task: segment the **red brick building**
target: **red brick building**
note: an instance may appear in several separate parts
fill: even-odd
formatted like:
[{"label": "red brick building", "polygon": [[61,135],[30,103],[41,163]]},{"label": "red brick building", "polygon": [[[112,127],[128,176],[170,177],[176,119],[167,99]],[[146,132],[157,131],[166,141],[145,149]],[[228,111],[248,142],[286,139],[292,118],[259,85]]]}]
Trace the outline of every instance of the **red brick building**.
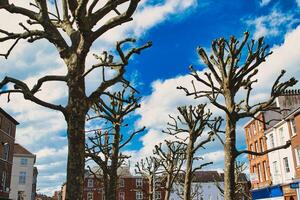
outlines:
[{"label": "red brick building", "polygon": [[0,107],[0,154],[1,152],[0,159],[0,199],[9,199],[10,184],[12,167],[13,155],[14,150],[14,146],[16,127],[19,123],[12,117],[2,109]]},{"label": "red brick building", "polygon": [[[246,137],[247,149],[253,151],[258,152],[265,151],[267,148],[266,144],[266,140],[264,132],[265,126],[263,122],[265,121],[263,113],[260,113],[256,116],[257,120],[254,119],[250,121],[244,126]],[[249,166],[251,178],[251,182],[252,188],[259,188],[267,186],[271,184],[271,178],[269,164],[268,156],[267,154],[262,156],[254,156],[249,154],[248,156],[249,162]]]},{"label": "red brick building", "polygon": [[[119,178],[119,182],[117,190],[117,199],[120,200],[148,200],[148,181],[140,176],[136,176],[126,175],[127,176],[122,176]],[[83,200],[104,200],[104,194],[103,183],[102,183],[96,179],[93,175],[90,175],[85,177],[84,188],[84,196]],[[164,199],[164,193],[163,188],[160,188],[156,190],[155,194],[157,200],[161,200]],[[156,183],[158,187],[160,183]]]}]

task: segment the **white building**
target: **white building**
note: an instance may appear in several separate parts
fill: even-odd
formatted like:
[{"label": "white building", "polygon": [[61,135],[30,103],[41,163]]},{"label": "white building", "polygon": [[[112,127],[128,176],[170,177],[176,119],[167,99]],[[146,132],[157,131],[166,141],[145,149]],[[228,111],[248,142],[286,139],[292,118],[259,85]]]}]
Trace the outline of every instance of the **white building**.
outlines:
[{"label": "white building", "polygon": [[[224,191],[224,175],[223,173],[219,173],[216,171],[199,171],[195,172],[194,177],[192,184],[192,191],[193,199],[191,200],[223,200],[224,198],[222,192],[223,189]],[[171,193],[170,200],[179,200],[183,199],[179,196],[184,193],[183,192],[183,186],[179,184],[175,184]],[[246,187],[247,185],[247,181],[246,177],[243,174],[241,177],[241,183],[244,183]],[[244,199],[242,196],[240,199]]]},{"label": "white building", "polygon": [[[274,151],[268,154],[269,159],[269,163],[270,169],[273,185],[280,184],[287,184],[292,182],[295,177],[295,171],[292,154],[291,146],[286,149],[282,149]],[[290,136],[288,127],[288,123],[284,120],[282,120],[271,128],[269,129],[265,132],[267,139],[267,149],[271,149],[275,147],[284,145],[286,142],[290,140]]]},{"label": "white building", "polygon": [[10,195],[9,197],[13,200],[33,200],[34,196],[33,194],[35,193],[33,186],[34,182],[33,181],[34,177],[33,171],[34,173],[34,166],[36,158],[36,156],[20,145],[15,143],[14,148],[13,163],[11,181],[11,190]]}]

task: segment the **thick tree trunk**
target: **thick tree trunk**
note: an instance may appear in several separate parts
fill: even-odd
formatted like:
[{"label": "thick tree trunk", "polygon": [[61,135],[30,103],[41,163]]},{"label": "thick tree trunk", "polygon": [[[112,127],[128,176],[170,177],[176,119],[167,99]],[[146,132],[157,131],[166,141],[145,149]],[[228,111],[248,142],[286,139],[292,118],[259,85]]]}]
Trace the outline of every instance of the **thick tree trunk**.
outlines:
[{"label": "thick tree trunk", "polygon": [[[193,164],[193,147],[194,149],[193,143],[195,142],[191,141],[190,141],[187,148],[187,155],[186,166],[186,170],[184,184],[184,195],[183,199],[186,200],[191,200],[191,185],[193,176],[192,172]],[[192,138],[189,140],[193,140],[193,138]]]},{"label": "thick tree trunk", "polygon": [[66,200],[83,200],[84,171],[85,163],[85,126],[86,114],[89,108],[86,100],[84,79],[81,78],[82,73],[84,68],[84,59],[80,60],[75,53],[72,58],[71,56],[68,65],[68,80],[69,96],[67,108],[67,115],[66,117],[68,128],[67,132],[68,136],[68,150],[67,173],[67,177]]},{"label": "thick tree trunk", "polygon": [[77,109],[80,108],[80,101],[78,98],[77,101],[73,102],[74,104],[70,105],[71,111],[68,121],[68,150],[67,173],[67,200],[83,200],[83,185],[84,181],[85,151],[85,119],[86,115],[85,108]]},{"label": "thick tree trunk", "polygon": [[110,176],[108,188],[108,194],[106,195],[106,199],[113,200],[117,200],[117,196],[118,178],[118,174],[119,154],[120,136],[120,125],[116,124],[115,127],[114,139],[112,147],[112,156],[110,172]]},{"label": "thick tree trunk", "polygon": [[230,116],[226,116],[226,130],[224,151],[225,151],[224,181],[224,200],[234,200],[235,186],[235,158],[235,154],[236,148],[235,150],[236,140],[236,133],[235,131],[236,127],[236,123]]}]

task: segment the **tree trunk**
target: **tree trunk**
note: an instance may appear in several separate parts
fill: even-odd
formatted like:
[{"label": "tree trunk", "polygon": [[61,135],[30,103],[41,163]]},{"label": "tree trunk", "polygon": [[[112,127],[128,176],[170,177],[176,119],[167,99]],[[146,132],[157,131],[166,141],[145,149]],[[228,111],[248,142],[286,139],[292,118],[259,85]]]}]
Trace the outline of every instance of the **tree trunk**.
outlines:
[{"label": "tree trunk", "polygon": [[235,186],[235,169],[234,171],[235,165],[235,159],[236,131],[235,133],[236,125],[236,121],[231,118],[232,116],[227,115],[226,118],[226,123],[225,144],[224,149],[225,153],[224,180],[224,200],[234,200]]},{"label": "tree trunk", "polygon": [[[193,143],[195,142],[191,141],[190,141],[187,148],[187,155],[186,166],[186,170],[184,184],[184,195],[183,199],[186,200],[191,200],[191,185],[193,176],[192,172],[193,164],[193,147],[194,149]],[[190,138],[190,140],[193,140],[193,138]],[[191,135],[190,137],[192,137]]]},{"label": "tree trunk", "polygon": [[115,127],[114,139],[112,147],[112,153],[110,175],[109,183],[108,188],[108,194],[106,195],[106,199],[113,200],[117,200],[117,196],[118,176],[117,171],[118,173],[119,156],[120,130],[120,125],[116,124]]},{"label": "tree trunk", "polygon": [[67,200],[82,200],[83,198],[84,169],[85,163],[85,126],[86,108],[80,105],[81,99],[78,99],[70,105],[71,111],[68,121],[68,150],[67,173]]},{"label": "tree trunk", "polygon": [[85,85],[84,80],[81,76],[84,68],[84,59],[80,60],[75,53],[70,58],[70,62],[66,64],[68,64],[68,78],[69,98],[68,100],[66,122],[67,120],[68,148],[67,175],[66,200],[83,200],[84,173],[85,161],[85,126],[86,114],[89,108],[86,101],[85,90]]},{"label": "tree trunk", "polygon": [[165,192],[165,196],[164,200],[169,200],[170,198],[170,193],[172,188],[170,187],[172,187],[171,184],[171,178],[172,174],[168,174],[167,177],[167,179],[165,187],[166,188]]}]

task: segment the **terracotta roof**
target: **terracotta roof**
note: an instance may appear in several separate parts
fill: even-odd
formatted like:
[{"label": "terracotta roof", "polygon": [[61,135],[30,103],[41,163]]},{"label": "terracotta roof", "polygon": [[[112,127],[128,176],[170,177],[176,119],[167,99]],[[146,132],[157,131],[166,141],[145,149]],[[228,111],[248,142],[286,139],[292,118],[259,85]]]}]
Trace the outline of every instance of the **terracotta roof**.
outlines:
[{"label": "terracotta roof", "polygon": [[30,152],[25,148],[19,144],[17,143],[15,143],[14,146],[14,154],[21,154],[30,155],[34,156],[35,155]]}]

